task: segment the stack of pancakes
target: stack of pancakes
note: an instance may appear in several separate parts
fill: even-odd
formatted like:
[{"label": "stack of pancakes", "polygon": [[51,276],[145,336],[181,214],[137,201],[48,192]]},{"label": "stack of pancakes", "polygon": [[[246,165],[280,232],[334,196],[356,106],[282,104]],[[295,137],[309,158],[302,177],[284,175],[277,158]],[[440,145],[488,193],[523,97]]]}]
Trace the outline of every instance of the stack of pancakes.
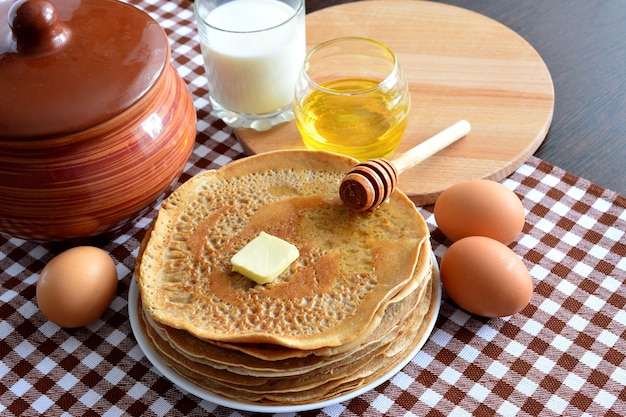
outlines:
[{"label": "stack of pancakes", "polygon": [[[280,405],[313,403],[333,399],[381,378],[418,345],[432,317],[436,291],[427,225],[411,201],[399,191],[377,209],[362,213],[353,212],[338,199],[340,179],[358,162],[350,158],[319,151],[275,151],[250,157],[193,177],[166,199],[142,243],[134,275],[139,289],[138,315],[146,339],[172,368],[194,383],[214,393],[241,402]],[[262,231],[298,246],[300,257],[273,282],[261,285],[233,271],[229,259]]]}]

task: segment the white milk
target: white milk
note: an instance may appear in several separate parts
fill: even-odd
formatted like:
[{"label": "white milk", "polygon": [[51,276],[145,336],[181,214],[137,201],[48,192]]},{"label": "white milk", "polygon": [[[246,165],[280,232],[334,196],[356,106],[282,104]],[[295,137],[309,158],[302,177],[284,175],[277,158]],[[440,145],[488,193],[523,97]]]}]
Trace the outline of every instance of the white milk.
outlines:
[{"label": "white milk", "polygon": [[295,82],[306,53],[304,13],[286,22],[295,12],[290,6],[276,0],[235,0],[216,7],[205,20],[209,27],[201,45],[208,74],[211,97],[225,108],[240,113],[261,114],[274,112],[289,105],[293,100]]}]

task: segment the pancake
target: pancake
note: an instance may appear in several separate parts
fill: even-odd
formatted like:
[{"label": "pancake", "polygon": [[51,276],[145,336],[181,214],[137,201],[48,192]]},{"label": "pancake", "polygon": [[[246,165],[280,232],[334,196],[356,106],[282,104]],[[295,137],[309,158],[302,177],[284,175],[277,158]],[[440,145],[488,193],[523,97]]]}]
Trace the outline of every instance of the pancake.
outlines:
[{"label": "pancake", "polygon": [[421,302],[415,304],[412,312],[404,322],[398,324],[394,330],[397,334],[391,340],[368,355],[353,362],[331,367],[311,373],[287,377],[283,376],[252,378],[247,382],[241,375],[235,374],[228,375],[228,371],[214,369],[207,374],[205,366],[194,362],[179,353],[150,326],[139,303],[138,314],[142,326],[152,347],[159,353],[172,368],[196,384],[212,392],[241,401],[263,404],[301,404],[314,401],[323,401],[331,399],[370,383],[388,372],[405,356],[407,351],[412,351],[421,341],[431,319],[437,299],[437,281],[429,278]]},{"label": "pancake", "polygon": [[[229,343],[209,340],[209,342],[226,348],[242,352],[257,358],[267,360],[281,360],[290,358],[305,357],[309,355],[335,357],[341,354],[346,354],[370,340],[381,337],[383,328],[395,324],[391,314],[406,314],[408,305],[420,303],[413,291],[419,287],[422,292],[427,277],[430,273],[431,261],[430,257],[431,249],[429,239],[423,243],[418,259],[418,265],[415,270],[412,280],[399,293],[377,312],[368,329],[360,336],[343,345],[309,350],[302,350],[267,344],[257,344],[249,343],[245,344]],[[387,306],[393,306],[389,312]],[[382,318],[387,319],[381,323]],[[405,300],[406,296],[411,300]]]},{"label": "pancake", "polygon": [[[435,310],[438,283],[434,277],[428,226],[413,204],[402,192],[396,192],[376,210],[355,213],[341,202],[338,191],[343,176],[359,161],[323,151],[275,151],[249,157],[191,178],[165,200],[141,243],[134,274],[139,290],[137,318],[149,344],[171,368],[190,381],[214,393],[241,402],[272,405],[293,405],[330,400],[381,378],[420,343]],[[272,282],[260,285],[232,270],[231,257],[262,231],[296,245],[301,256]]]},{"label": "pancake", "polygon": [[167,341],[173,349],[191,361],[218,369],[223,369],[233,373],[247,376],[262,377],[291,376],[319,370],[330,365],[337,366],[343,362],[351,362],[395,338],[399,330],[399,323],[406,320],[422,302],[428,289],[428,282],[423,282],[423,285],[409,296],[386,309],[383,319],[372,334],[360,345],[353,349],[338,355],[328,356],[317,356],[311,352],[308,356],[272,361],[262,360],[258,358],[195,338],[185,331],[170,328],[155,322],[148,317],[148,321],[159,337]]},{"label": "pancake", "polygon": [[[363,213],[352,212],[338,198],[338,188],[343,175],[358,162],[351,158],[319,151],[290,151],[254,155],[193,177],[175,191],[163,203],[142,248],[135,275],[145,311],[155,322],[187,332],[196,338],[229,344],[270,344],[300,352],[356,345],[377,327],[390,301],[407,296],[424,278],[429,265],[417,263],[429,237],[427,225],[411,201],[402,192],[396,192],[377,209]],[[271,284],[259,285],[231,270],[230,258],[262,230],[298,246],[300,257]],[[416,265],[421,272],[415,275]]]}]

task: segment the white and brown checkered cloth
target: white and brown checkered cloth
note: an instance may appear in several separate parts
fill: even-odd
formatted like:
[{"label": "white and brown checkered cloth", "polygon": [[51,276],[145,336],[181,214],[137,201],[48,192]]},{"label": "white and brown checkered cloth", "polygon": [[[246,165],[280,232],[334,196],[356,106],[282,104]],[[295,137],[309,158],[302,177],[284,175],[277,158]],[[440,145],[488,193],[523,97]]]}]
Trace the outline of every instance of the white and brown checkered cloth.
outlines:
[{"label": "white and brown checkered cloth", "polygon": [[[510,245],[528,266],[536,289],[530,303],[522,312],[506,319],[486,319],[467,314],[444,296],[435,329],[423,348],[402,371],[376,388],[352,400],[301,414],[309,416],[366,415],[467,416],[471,415],[626,416],[626,199],[533,157],[502,182],[520,197],[527,211],[526,226],[517,241]],[[248,415],[198,398],[174,386],[147,360],[132,334],[127,309],[128,290],[140,241],[156,213],[155,207],[125,228],[88,242],[106,249],[116,260],[120,280],[116,298],[101,319],[86,327],[72,330],[62,329],[46,320],[35,305],[35,283],[44,264],[63,249],[63,245],[37,243],[0,235],[0,415],[83,415],[106,416],[137,415]],[[198,45],[192,5],[189,1],[135,0],[136,4],[151,14],[165,28],[171,42],[174,65],[188,84],[198,110],[198,133],[196,146],[180,182],[204,170],[216,168],[244,155],[231,130],[210,114],[203,65]],[[437,228],[430,206],[419,208],[430,226],[434,251],[439,261],[449,243]]]}]

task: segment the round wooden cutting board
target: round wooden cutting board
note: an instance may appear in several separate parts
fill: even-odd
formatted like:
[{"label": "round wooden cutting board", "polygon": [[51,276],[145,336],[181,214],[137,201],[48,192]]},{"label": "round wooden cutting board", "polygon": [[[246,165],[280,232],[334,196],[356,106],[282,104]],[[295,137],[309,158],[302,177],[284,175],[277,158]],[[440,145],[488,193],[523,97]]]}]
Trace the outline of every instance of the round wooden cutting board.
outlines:
[{"label": "round wooden cutting board", "polygon": [[[343,36],[359,36],[372,38],[387,44],[395,53],[409,81],[412,102],[408,127],[397,154],[407,150],[461,119],[469,120],[473,130],[464,138],[401,175],[398,187],[418,205],[432,204],[443,190],[462,180],[485,178],[499,181],[510,174],[531,156],[545,138],[552,120],[554,104],[554,89],[550,74],[541,57],[522,37],[496,21],[474,12],[455,6],[418,0],[375,0],[343,4],[306,15],[308,49],[324,41]],[[235,132],[246,152],[252,154],[281,149],[305,148],[294,122],[289,122],[264,132],[238,128]]]}]

